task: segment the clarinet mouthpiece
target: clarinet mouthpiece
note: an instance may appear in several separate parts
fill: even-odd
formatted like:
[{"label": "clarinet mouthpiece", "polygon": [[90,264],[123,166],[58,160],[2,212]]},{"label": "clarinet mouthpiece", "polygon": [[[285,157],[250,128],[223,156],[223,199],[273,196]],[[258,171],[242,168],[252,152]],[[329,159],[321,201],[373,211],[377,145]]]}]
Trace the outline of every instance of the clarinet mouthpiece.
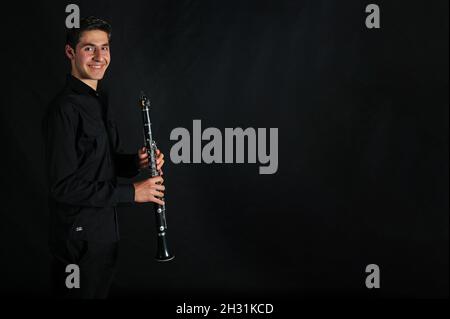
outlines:
[{"label": "clarinet mouthpiece", "polygon": [[141,90],[140,95],[140,103],[142,108],[143,106],[143,108],[147,106],[148,109],[150,106],[150,101],[146,94]]}]

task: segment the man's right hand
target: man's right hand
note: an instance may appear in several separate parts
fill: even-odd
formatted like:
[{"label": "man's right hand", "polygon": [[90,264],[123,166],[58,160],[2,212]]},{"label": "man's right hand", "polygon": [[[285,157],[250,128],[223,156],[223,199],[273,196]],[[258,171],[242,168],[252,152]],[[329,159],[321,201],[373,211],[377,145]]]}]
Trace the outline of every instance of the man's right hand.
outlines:
[{"label": "man's right hand", "polygon": [[160,176],[156,176],[142,181],[134,183],[133,185],[135,189],[135,202],[139,203],[152,202],[160,205],[164,205],[163,201],[159,199],[164,197],[164,193],[165,188],[162,184],[164,179]]}]

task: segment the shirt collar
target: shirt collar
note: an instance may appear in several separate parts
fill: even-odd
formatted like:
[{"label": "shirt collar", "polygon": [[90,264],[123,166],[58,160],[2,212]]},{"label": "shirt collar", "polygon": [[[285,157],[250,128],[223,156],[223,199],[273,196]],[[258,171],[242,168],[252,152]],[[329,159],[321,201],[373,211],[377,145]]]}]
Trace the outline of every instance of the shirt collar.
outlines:
[{"label": "shirt collar", "polygon": [[77,92],[81,94],[89,94],[97,97],[99,96],[99,92],[91,88],[91,87],[69,73],[67,76],[67,83],[70,88]]}]

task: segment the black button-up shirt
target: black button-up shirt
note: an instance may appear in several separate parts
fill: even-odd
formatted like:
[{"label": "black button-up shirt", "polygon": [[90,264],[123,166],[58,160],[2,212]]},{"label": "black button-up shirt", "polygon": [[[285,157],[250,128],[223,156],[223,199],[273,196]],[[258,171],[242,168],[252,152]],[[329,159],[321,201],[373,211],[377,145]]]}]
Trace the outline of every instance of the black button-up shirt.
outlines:
[{"label": "black button-up shirt", "polygon": [[137,154],[120,154],[117,128],[113,120],[108,118],[107,105],[105,98],[95,90],[73,76],[68,75],[66,87],[52,102],[45,121],[46,155],[47,170],[49,186],[49,203],[51,223],[50,228],[50,242],[63,239],[82,239],[92,241],[119,241],[118,226],[116,208],[119,204],[134,202],[134,187],[130,184],[118,184],[116,176],[123,176],[130,177],[138,173],[137,160]]}]

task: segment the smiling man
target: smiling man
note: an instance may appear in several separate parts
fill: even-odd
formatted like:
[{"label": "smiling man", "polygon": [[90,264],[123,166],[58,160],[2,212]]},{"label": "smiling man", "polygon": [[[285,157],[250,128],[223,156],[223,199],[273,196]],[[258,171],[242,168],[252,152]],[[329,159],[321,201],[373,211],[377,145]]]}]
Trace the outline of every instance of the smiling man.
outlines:
[{"label": "smiling man", "polygon": [[[52,102],[45,122],[47,171],[49,184],[50,230],[50,247],[53,258],[52,265],[52,276],[53,286],[56,296],[72,298],[106,298],[114,276],[117,260],[119,234],[116,207],[122,204],[150,202],[162,204],[164,189],[162,176],[151,178],[132,184],[119,184],[116,176],[134,177],[140,168],[148,167],[148,158],[145,148],[140,149],[134,154],[122,154],[117,127],[110,114],[105,96],[97,90],[99,82],[103,77],[111,61],[110,45],[111,26],[106,22],[93,16],[80,21],[80,28],[68,30],[65,52],[71,64],[71,73],[67,77],[67,84]],[[164,162],[163,155],[158,149],[157,167],[160,171]],[[77,273],[68,273],[65,269],[77,269],[72,266],[77,265],[81,276],[76,279]]]}]

